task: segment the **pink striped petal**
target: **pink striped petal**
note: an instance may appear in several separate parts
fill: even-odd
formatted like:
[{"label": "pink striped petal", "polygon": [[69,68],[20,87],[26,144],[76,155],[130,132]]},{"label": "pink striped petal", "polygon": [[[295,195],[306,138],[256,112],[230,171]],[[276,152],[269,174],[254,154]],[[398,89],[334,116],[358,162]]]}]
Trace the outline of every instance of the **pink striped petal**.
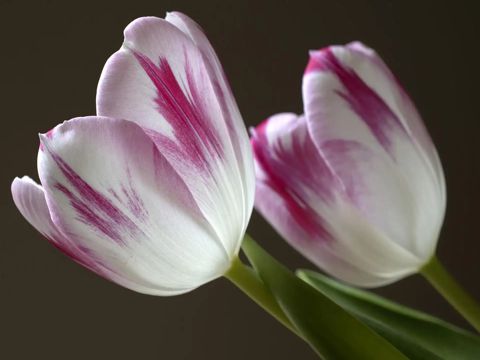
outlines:
[{"label": "pink striped petal", "polygon": [[[255,129],[252,139],[256,166],[257,186],[255,206],[259,211],[279,232],[288,242],[314,263],[335,276],[351,283],[362,286],[379,286],[393,281],[416,271],[421,261],[417,256],[376,230],[363,215],[357,204],[358,188],[352,185],[347,187],[340,174],[333,171],[324,153],[318,151],[309,134],[305,117],[298,117],[293,114],[280,114],[272,117]],[[344,157],[344,168],[362,167],[357,158],[350,158],[347,154],[364,153],[367,157],[373,156],[368,149],[363,149],[361,144],[351,143],[329,144],[339,157]]]},{"label": "pink striped petal", "polygon": [[15,178],[11,186],[12,196],[15,204],[20,212],[34,228],[47,238],[55,242],[55,239],[64,237],[58,230],[51,220],[49,211],[46,203],[44,191],[42,187],[29,177],[25,176],[21,178]]},{"label": "pink striped petal", "polygon": [[56,247],[61,251],[72,258],[79,263],[102,276],[108,276],[108,269],[104,268],[103,264],[91,254],[88,250],[83,248],[80,244],[76,244],[70,241],[54,224],[51,219],[45,196],[44,189],[29,177],[15,178],[12,184],[12,195],[16,206],[29,223],[43,235]]},{"label": "pink striped petal", "polygon": [[201,213],[188,188],[143,130],[133,122],[97,117],[73,119],[58,126],[46,136],[41,136],[42,146],[38,159],[39,175],[45,189],[48,206],[54,225],[71,241],[95,256],[98,261],[114,275],[113,280],[136,291],[160,295],[173,295],[189,291],[223,274],[230,265],[232,253],[227,249]]},{"label": "pink striped petal", "polygon": [[437,152],[429,134],[414,104],[399,81],[375,51],[359,42],[352,42],[345,47],[353,54],[361,59],[362,63],[361,67],[356,70],[368,85],[378,94],[379,94],[385,103],[399,119],[404,127],[406,132],[410,135],[410,140],[419,148],[419,152],[423,152],[426,157],[426,161],[430,163],[433,167],[437,177],[443,182],[440,185],[444,186],[443,179],[443,170]]},{"label": "pink striped petal", "polygon": [[[203,59],[211,80],[215,94],[221,108],[223,118],[227,126],[228,131],[242,176],[243,189],[254,189],[254,178],[252,168],[252,155],[250,146],[244,123],[225,74],[221,64],[212,46],[200,26],[187,16],[179,12],[169,12],[166,17],[165,20],[171,23],[191,38],[202,54]],[[245,194],[247,197],[245,206],[247,211],[252,208],[253,200],[253,190]]]},{"label": "pink striped petal", "polygon": [[[255,160],[257,181],[257,193],[265,191],[269,189],[281,199],[283,204],[281,208],[286,210],[284,214],[289,214],[301,233],[296,236],[297,240],[311,238],[320,241],[325,241],[329,239],[330,235],[325,228],[323,221],[309,204],[313,189],[315,198],[320,201],[328,202],[333,200],[335,189],[339,184],[333,176],[324,160],[319,154],[310,138],[306,125],[305,118],[289,113],[284,113],[273,116],[254,129],[251,140]],[[270,213],[276,213],[278,207],[263,201],[262,194],[256,196],[256,206],[267,219]],[[281,224],[285,219],[278,219]],[[266,189],[260,188],[260,184]],[[324,181],[319,181],[320,177]]]},{"label": "pink striped petal", "polygon": [[303,81],[303,92],[305,111],[309,129],[315,144],[352,196],[352,200],[365,218],[390,239],[422,259],[428,259],[434,252],[445,210],[446,202],[444,177],[437,153],[413,104],[380,58],[371,50],[358,43],[345,46],[334,46],[312,52]]},{"label": "pink striped petal", "polygon": [[12,184],[12,196],[17,207],[21,213],[33,227],[43,235],[53,246],[72,259],[81,265],[107,279],[115,282],[125,287],[145,293],[150,293],[155,290],[149,288],[145,288],[137,283],[133,283],[110,269],[106,263],[88,248],[84,246],[84,241],[74,241],[61,232],[58,227],[54,224],[50,216],[50,211],[47,205],[44,189],[29,177],[15,178]]},{"label": "pink striped petal", "polygon": [[109,59],[102,73],[97,94],[97,114],[131,120],[143,127],[170,164],[174,167],[189,189],[204,215],[212,225],[227,248],[238,247],[252,211],[254,185],[253,164],[245,128],[216,56],[208,41],[195,23],[184,15],[173,12],[165,20],[151,17],[137,19],[125,28],[125,40],[122,48]]},{"label": "pink striped petal", "polygon": [[[243,174],[248,174],[252,171],[250,167],[251,161],[251,149],[248,141],[245,141],[246,130],[242,118],[225,74],[220,62],[212,46],[208,40],[200,26],[187,16],[178,12],[172,12],[167,14],[165,20],[171,23],[191,38],[194,43],[200,50],[214,90],[222,111],[223,118],[226,123],[228,130],[238,161],[243,167]],[[252,180],[251,178],[246,180]]]}]

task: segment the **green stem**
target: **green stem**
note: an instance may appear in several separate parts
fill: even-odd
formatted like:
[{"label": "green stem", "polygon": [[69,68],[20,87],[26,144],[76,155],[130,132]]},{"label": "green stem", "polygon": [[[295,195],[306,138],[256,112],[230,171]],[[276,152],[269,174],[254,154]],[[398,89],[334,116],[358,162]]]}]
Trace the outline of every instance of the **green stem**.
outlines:
[{"label": "green stem", "polygon": [[266,287],[263,282],[255,273],[253,269],[241,262],[241,260],[237,257],[233,261],[230,269],[224,276],[228,279],[266,311],[291,331],[300,337],[301,336],[284,313],[272,294]]},{"label": "green stem", "polygon": [[421,270],[420,272],[441,295],[467,320],[476,330],[480,332],[480,306],[456,281],[440,262],[435,255]]}]

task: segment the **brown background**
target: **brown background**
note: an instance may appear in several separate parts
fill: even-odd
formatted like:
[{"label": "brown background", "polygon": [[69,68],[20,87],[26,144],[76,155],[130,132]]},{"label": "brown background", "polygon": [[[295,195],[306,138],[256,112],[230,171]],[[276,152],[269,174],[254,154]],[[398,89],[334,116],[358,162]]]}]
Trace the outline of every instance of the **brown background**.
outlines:
[{"label": "brown background", "polygon": [[[36,178],[37,134],[70,117],[93,114],[96,84],[105,59],[121,46],[123,29],[131,20],[144,15],[163,16],[166,10],[181,10],[195,19],[203,26],[217,50],[229,77],[247,125],[254,125],[269,115],[281,111],[301,112],[300,82],[309,49],[359,39],[377,49],[400,78],[418,105],[441,155],[447,177],[449,201],[447,217],[439,246],[439,256],[453,273],[476,297],[480,299],[480,248],[478,211],[480,178],[479,149],[479,14],[471,2],[454,1],[454,6],[436,1],[276,1],[140,1],[13,1],[1,0],[1,100],[2,142],[0,273],[0,358],[5,359],[285,359],[315,359],[313,353],[225,280],[218,280],[186,295],[170,298],[151,297],[132,292],[101,279],[67,259],[49,245],[21,217],[12,204],[9,187],[14,176],[28,174]],[[414,276],[378,292],[422,309],[428,309],[440,316],[461,325],[466,325],[420,277]],[[254,214],[249,231],[273,254],[292,267],[311,266],[286,245],[260,217]]]}]

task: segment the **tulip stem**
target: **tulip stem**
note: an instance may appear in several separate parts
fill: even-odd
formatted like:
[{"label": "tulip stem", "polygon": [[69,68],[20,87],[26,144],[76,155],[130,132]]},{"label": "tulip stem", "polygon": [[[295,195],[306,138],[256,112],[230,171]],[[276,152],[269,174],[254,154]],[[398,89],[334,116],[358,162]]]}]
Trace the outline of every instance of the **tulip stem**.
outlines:
[{"label": "tulip stem", "polygon": [[256,274],[252,268],[246,265],[237,257],[233,260],[231,268],[224,276],[228,279],[254,301],[287,328],[300,337],[302,337],[295,328],[285,314],[270,291]]},{"label": "tulip stem", "polygon": [[439,293],[465,318],[476,330],[480,332],[480,306],[458,283],[440,262],[435,255],[421,270],[420,272]]}]

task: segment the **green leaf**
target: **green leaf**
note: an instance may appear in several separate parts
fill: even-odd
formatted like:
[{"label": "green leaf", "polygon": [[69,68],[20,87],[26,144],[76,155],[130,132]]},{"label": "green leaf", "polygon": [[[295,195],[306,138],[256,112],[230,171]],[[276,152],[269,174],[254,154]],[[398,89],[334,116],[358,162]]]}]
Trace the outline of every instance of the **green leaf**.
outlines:
[{"label": "green leaf", "polygon": [[340,283],[326,276],[312,271],[302,270],[297,272],[298,276],[313,286],[345,309],[355,315],[396,346],[412,359],[440,359],[469,360],[480,359],[480,337],[425,313],[412,309],[391,301],[367,291],[354,288]]},{"label": "green leaf", "polygon": [[274,259],[246,235],[243,245],[243,249],[255,269],[263,281],[272,293],[289,319],[318,354],[325,359],[341,360],[346,359],[362,360],[383,359],[393,360],[402,359],[407,359],[404,355],[386,340],[373,331],[327,297],[299,278]]}]

